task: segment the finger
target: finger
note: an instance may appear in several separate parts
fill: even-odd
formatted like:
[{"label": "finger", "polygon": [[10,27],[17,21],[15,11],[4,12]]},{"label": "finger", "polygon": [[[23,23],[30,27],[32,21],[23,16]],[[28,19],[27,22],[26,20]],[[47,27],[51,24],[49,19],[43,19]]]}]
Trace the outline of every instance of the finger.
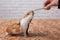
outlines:
[{"label": "finger", "polygon": [[47,0],[44,2],[44,7],[48,5],[50,2],[51,1]]},{"label": "finger", "polygon": [[48,4],[45,8],[45,9],[49,10],[51,7],[52,5],[53,7],[53,3]]}]

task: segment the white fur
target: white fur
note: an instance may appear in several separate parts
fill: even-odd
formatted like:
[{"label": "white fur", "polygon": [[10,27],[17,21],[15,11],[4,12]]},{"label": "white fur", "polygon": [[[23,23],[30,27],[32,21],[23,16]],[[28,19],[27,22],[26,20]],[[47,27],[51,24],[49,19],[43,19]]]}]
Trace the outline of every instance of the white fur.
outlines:
[{"label": "white fur", "polygon": [[20,33],[16,31],[16,29],[13,29],[12,32],[12,34],[17,34]]},{"label": "white fur", "polygon": [[23,27],[23,29],[26,29],[29,22],[33,17],[32,13],[31,15],[29,15],[25,18],[23,18],[20,22],[21,27]]},{"label": "white fur", "polygon": [[21,20],[20,19],[20,24],[24,32],[25,30],[26,32],[28,25],[28,24],[33,17],[33,15],[31,14],[29,15]]},{"label": "white fur", "polygon": [[16,33],[16,29],[13,29],[12,32],[13,34]]}]

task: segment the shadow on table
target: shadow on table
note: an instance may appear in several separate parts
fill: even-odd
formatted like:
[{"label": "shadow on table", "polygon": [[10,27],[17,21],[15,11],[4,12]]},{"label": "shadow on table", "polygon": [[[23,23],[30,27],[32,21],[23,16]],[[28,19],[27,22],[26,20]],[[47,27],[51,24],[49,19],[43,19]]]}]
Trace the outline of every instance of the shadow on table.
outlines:
[{"label": "shadow on table", "polygon": [[[28,37],[35,37],[39,36],[44,37],[48,35],[49,34],[39,33],[29,33]],[[22,33],[18,34],[13,34],[10,36],[17,36],[24,37],[24,34]]]}]

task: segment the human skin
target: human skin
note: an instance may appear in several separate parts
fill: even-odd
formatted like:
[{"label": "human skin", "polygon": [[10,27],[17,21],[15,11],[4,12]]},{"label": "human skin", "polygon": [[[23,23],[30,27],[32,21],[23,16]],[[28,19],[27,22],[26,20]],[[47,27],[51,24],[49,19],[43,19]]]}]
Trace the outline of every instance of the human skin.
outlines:
[{"label": "human skin", "polygon": [[57,6],[58,4],[58,0],[44,0],[44,5],[43,5],[45,9],[49,10],[52,6]]}]

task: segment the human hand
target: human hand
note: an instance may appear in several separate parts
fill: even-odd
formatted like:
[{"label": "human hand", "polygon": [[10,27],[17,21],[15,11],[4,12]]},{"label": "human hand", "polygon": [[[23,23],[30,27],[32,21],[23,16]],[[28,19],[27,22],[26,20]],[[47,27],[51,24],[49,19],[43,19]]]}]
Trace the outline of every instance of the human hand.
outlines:
[{"label": "human hand", "polygon": [[58,0],[44,0],[44,8],[48,10],[53,6],[57,6],[58,4]]}]

